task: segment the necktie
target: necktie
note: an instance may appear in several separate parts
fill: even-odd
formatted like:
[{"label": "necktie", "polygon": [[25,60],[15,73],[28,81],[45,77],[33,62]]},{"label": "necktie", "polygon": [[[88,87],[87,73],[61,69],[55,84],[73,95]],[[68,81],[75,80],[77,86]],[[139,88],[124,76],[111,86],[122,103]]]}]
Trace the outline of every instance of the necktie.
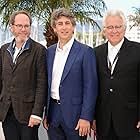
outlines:
[{"label": "necktie", "polygon": [[110,70],[112,74],[112,68],[115,63],[117,60],[119,56],[120,52],[119,50],[115,57],[112,63],[111,62],[108,56],[108,67]]}]

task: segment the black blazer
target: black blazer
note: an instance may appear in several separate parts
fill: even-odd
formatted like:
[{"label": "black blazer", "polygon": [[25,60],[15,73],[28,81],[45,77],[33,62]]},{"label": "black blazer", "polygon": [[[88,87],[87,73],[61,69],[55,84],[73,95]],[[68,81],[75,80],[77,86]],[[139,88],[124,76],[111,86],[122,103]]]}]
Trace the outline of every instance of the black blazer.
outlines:
[{"label": "black blazer", "polygon": [[16,118],[19,122],[24,123],[28,123],[31,114],[36,115],[42,117],[43,109],[45,101],[44,100],[47,93],[46,91],[47,85],[46,80],[47,82],[46,72],[45,47],[29,38],[24,49],[24,50],[17,60],[17,62],[15,65],[12,61],[12,43],[9,43],[2,46],[0,52],[0,70],[1,86],[0,91],[1,89],[0,96],[0,121],[4,121],[5,118],[9,108],[12,103],[13,110]]},{"label": "black blazer", "polygon": [[121,48],[119,57],[112,75],[110,73],[107,62],[108,49],[107,43],[104,44],[100,46],[95,49],[97,60],[97,65],[99,81],[99,95],[97,100],[96,109],[97,131],[98,135],[106,135],[108,132],[110,125],[111,119],[113,120],[113,124],[116,132],[118,136],[130,136],[135,135],[138,131],[136,128],[137,123],[140,119],[140,44],[135,42],[129,41],[129,40],[125,38]]}]

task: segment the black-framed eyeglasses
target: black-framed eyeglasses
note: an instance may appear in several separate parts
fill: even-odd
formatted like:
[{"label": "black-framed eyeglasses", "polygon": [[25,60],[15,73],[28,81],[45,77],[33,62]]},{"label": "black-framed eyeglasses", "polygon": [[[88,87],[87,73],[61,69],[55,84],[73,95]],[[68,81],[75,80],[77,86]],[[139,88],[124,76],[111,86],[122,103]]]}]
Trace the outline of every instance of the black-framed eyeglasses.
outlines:
[{"label": "black-framed eyeglasses", "polygon": [[24,26],[24,29],[28,30],[28,28],[29,30],[31,26],[29,25],[16,24],[15,24],[12,24],[18,28],[18,29],[22,30],[20,29],[23,29]]}]

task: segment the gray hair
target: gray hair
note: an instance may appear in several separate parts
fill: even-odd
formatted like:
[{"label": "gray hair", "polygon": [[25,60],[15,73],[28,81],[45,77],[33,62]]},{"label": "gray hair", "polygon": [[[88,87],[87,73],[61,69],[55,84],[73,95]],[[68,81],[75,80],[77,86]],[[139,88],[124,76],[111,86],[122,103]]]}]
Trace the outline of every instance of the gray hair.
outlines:
[{"label": "gray hair", "polygon": [[56,22],[59,18],[63,16],[69,18],[73,26],[76,26],[76,22],[74,16],[68,9],[63,8],[59,8],[55,10],[54,10],[51,16],[51,26],[54,27],[56,26]]},{"label": "gray hair", "polygon": [[103,18],[103,27],[107,26],[106,25],[106,19],[110,16],[117,16],[121,18],[123,22],[123,26],[124,26],[126,30],[127,25],[126,20],[124,13],[120,10],[111,10],[107,12]]}]

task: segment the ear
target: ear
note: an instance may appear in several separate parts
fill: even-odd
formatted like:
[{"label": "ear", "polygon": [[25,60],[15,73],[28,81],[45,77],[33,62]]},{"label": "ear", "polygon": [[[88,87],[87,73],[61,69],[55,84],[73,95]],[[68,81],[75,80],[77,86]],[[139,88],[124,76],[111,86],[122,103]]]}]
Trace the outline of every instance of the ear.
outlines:
[{"label": "ear", "polygon": [[102,29],[101,34],[103,39],[106,40],[106,38],[105,29]]},{"label": "ear", "polygon": [[54,32],[56,33],[56,29],[57,28],[53,27]]},{"label": "ear", "polygon": [[101,31],[103,36],[105,36],[105,29],[104,29]]},{"label": "ear", "polygon": [[13,25],[10,24],[9,28],[12,33],[13,31]]}]

